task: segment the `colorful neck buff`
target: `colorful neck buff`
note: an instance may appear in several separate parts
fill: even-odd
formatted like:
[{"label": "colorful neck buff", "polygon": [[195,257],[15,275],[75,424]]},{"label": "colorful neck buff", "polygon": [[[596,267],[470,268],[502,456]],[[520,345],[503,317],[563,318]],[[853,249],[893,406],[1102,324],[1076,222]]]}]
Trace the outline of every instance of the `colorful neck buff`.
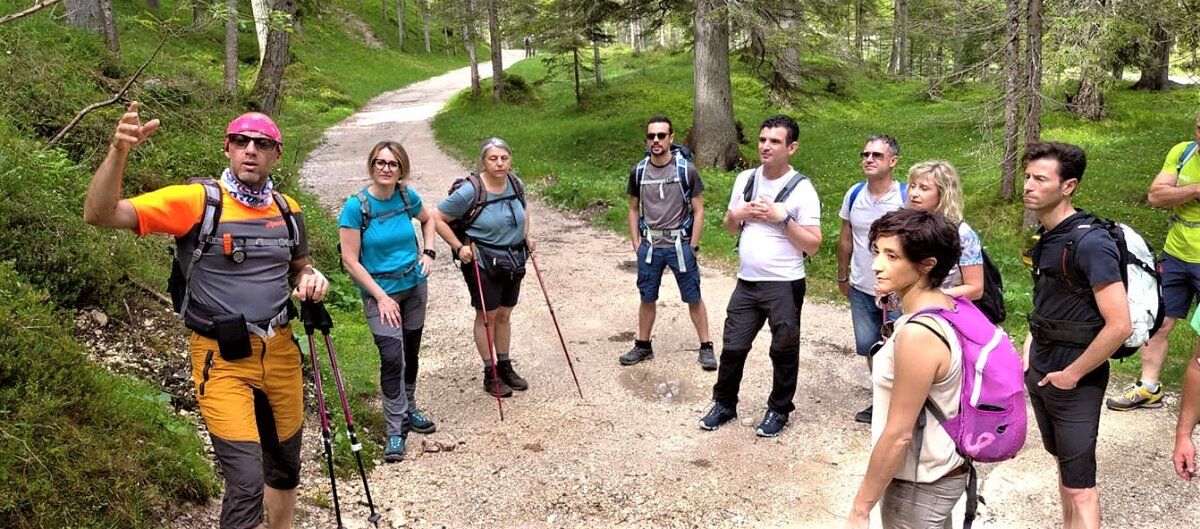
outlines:
[{"label": "colorful neck buff", "polygon": [[237,201],[251,208],[258,209],[267,209],[272,204],[273,184],[272,180],[268,178],[266,185],[262,189],[257,191],[252,189],[244,184],[234,176],[229,168],[224,169],[220,180],[222,187]]}]

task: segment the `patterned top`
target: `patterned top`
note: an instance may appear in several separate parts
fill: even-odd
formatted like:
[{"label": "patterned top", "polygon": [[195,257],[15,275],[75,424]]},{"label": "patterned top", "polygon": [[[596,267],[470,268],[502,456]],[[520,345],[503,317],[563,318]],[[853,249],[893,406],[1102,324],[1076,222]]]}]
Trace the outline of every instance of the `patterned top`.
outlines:
[{"label": "patterned top", "polygon": [[940,288],[950,288],[963,285],[962,267],[983,264],[982,247],[980,239],[976,233],[964,220],[958,227],[962,252],[959,261],[951,270],[942,284]]}]

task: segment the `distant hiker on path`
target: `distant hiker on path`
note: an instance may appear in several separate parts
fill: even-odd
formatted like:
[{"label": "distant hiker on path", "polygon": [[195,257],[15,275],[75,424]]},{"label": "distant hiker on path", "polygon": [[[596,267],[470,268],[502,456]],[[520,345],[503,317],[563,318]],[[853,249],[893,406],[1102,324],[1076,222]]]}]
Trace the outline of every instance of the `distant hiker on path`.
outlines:
[{"label": "distant hiker on path", "polygon": [[796,406],[793,402],[798,376],[801,313],[806,289],[805,254],[815,254],[821,242],[819,197],[811,181],[788,164],[798,147],[798,124],[788,116],[778,115],[765,119],[760,128],[758,147],[762,166],[741,172],[735,180],[723,225],[728,232],[740,236],[738,281],[728,303],[718,377],[713,389],[713,405],[700,422],[700,429],[713,430],[738,417],[736,410],[745,362],[756,336],[768,320],[771,331],[770,357],[773,370],[772,386],[764,418],[755,431],[759,437],[778,437]]},{"label": "distant hiker on path", "polygon": [[1153,207],[1171,208],[1171,223],[1160,258],[1160,267],[1165,315],[1162,325],[1141,351],[1141,372],[1138,380],[1124,389],[1121,394],[1108,398],[1105,404],[1111,409],[1121,411],[1143,408],[1161,408],[1163,393],[1159,383],[1159,377],[1167,356],[1169,335],[1178,319],[1185,318],[1200,296],[1200,200],[1200,157],[1196,145],[1200,138],[1200,115],[1195,119],[1194,140],[1178,143],[1169,151],[1159,172],[1153,181],[1146,196]]},{"label": "distant hiker on path", "polygon": [[[523,182],[511,170],[511,147],[500,138],[489,138],[479,149],[483,171],[457,181],[449,196],[438,205],[439,232],[461,264],[462,271],[475,313],[473,333],[476,346],[484,365],[484,388],[489,394],[511,397],[513,390],[523,391],[529,388],[527,381],[515,372],[511,358],[511,314],[518,301],[528,253],[536,248],[531,233],[531,219],[528,215]],[[494,332],[496,363],[492,361],[483,308],[487,310],[486,318]],[[475,260],[481,273],[476,274]]]},{"label": "distant hiker on path", "polygon": [[[1109,378],[1109,358],[1133,333],[1118,246],[1106,229],[1090,229],[1073,246],[1074,258],[1067,258],[1067,245],[1077,227],[1094,224],[1096,218],[1071,205],[1087,165],[1084,151],[1076,145],[1050,142],[1028,145],[1022,161],[1025,168],[1024,205],[1036,215],[1040,224],[1038,244],[1030,251],[1034,275],[1033,311],[1029,318],[1030,331],[1023,346],[1027,369],[1025,383],[1046,451],[1054,457],[1058,468],[1064,528],[1100,528],[1100,499],[1096,481],[1096,451],[1101,405]],[[1073,270],[1064,270],[1064,261],[1074,263]]]},{"label": "distant hiker on path", "polygon": [[[387,437],[383,459],[398,462],[405,457],[405,442],[410,429],[419,433],[432,433],[437,426],[417,409],[415,395],[419,352],[428,299],[428,279],[436,253],[432,248],[437,222],[418,194],[405,184],[411,170],[408,154],[401,145],[393,141],[381,141],[372,149],[366,160],[370,183],[346,201],[339,218],[342,263],[362,293],[366,319],[380,353],[380,385]],[[412,222],[415,218],[421,223],[423,249],[419,243]]]},{"label": "distant hiker on path", "polygon": [[[906,200],[906,185],[895,180],[893,173],[898,161],[899,148],[895,139],[887,135],[870,136],[860,155],[861,166],[867,181],[854,184],[846,192],[838,215],[842,220],[837,250],[837,278],[839,290],[849,299],[857,354],[865,358],[869,370],[871,366],[870,349],[883,338],[880,331],[885,316],[875,288],[875,276],[871,270],[872,254],[868,241],[868,234],[872,223],[886,213],[902,208]],[[864,423],[871,423],[872,406],[855,414],[855,420]]]},{"label": "distant hiker on path", "polygon": [[527,35],[523,40],[524,46],[525,58],[529,58],[534,56],[533,40],[532,37]]},{"label": "distant hiker on path", "polygon": [[704,224],[703,183],[698,172],[686,155],[685,147],[673,148],[674,133],[671,121],[665,116],[655,116],[647,123],[646,142],[647,156],[635,165],[628,178],[627,193],[630,197],[628,219],[631,241],[637,260],[637,285],[641,300],[638,311],[637,332],[633,348],[618,359],[621,364],[629,366],[654,357],[651,337],[663,273],[668,266],[673,273],[699,340],[698,362],[704,370],[716,370],[717,364],[709,335],[707,311],[701,295],[699,266],[696,260]]},{"label": "distant hiker on path", "polygon": [[176,237],[176,256],[182,277],[173,275],[171,291],[186,326],[193,331],[189,340],[192,372],[198,403],[226,482],[220,517],[220,528],[239,529],[262,527],[264,504],[273,529],[291,527],[300,475],[303,410],[301,357],[289,324],[295,312],[289,297],[320,302],[329,287],[328,280],[311,266],[304,221],[297,202],[273,189],[271,171],[281,157],[282,135],[269,117],[259,113],[243,114],[227,126],[223,149],[231,164],[216,181],[170,186],[128,199],[120,199],[122,181],[129,151],[146,140],[160,125],[157,119],[142,123],[135,101],[121,118],[105,159],[96,171],[84,203],[84,219],[91,225],[131,230],[138,235],[166,233]]}]

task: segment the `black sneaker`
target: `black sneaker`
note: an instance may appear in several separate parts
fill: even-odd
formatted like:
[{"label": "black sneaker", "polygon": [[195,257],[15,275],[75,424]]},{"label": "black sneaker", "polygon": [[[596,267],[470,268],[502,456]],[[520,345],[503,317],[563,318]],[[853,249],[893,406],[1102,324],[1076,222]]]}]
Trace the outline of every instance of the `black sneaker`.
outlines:
[{"label": "black sneaker", "polygon": [[524,391],[529,388],[527,381],[518,375],[513,368],[511,360],[507,361],[498,361],[497,368],[500,379],[513,390]]},{"label": "black sneaker", "polygon": [[653,350],[648,348],[641,348],[635,344],[631,350],[618,358],[621,365],[628,366],[634,365],[643,361],[652,359],[654,355]]},{"label": "black sneaker", "polygon": [[865,409],[856,413],[855,416],[855,421],[862,423],[871,423],[873,414],[873,404]]},{"label": "black sneaker", "polygon": [[501,379],[492,378],[492,369],[485,368],[483,384],[485,391],[490,395],[504,397],[511,397],[513,393],[511,388]]},{"label": "black sneaker", "polygon": [[720,403],[714,402],[713,405],[706,415],[699,421],[699,427],[704,430],[711,431],[716,430],[722,425],[737,418],[736,411]]},{"label": "black sneaker", "polygon": [[765,415],[763,420],[756,429],[756,434],[760,437],[775,437],[779,435],[781,431],[786,425],[788,421],[788,415],[768,410]]},{"label": "black sneaker", "polygon": [[718,364],[716,360],[713,347],[710,345],[702,345],[699,350],[698,357],[698,362],[704,371],[712,371],[718,369]]}]

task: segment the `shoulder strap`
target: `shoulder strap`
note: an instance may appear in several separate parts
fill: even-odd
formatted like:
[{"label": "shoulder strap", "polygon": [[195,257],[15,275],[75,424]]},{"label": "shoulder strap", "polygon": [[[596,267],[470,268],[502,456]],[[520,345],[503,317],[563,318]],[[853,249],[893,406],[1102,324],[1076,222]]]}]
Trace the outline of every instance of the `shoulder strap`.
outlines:
[{"label": "shoulder strap", "polygon": [[277,191],[273,191],[272,196],[280,211],[288,231],[288,247],[296,247],[299,243],[299,227],[295,220],[286,198],[283,194]]},{"label": "shoulder strap", "polygon": [[680,151],[676,151],[675,158],[679,183],[685,200],[690,208],[690,201],[692,194],[692,185],[688,177],[689,162]]},{"label": "shoulder strap", "polygon": [[1181,154],[1177,167],[1176,175],[1179,175],[1183,167],[1195,153],[1197,146],[1197,142],[1191,141]]},{"label": "shoulder strap", "polygon": [[518,199],[523,207],[527,207],[525,192],[523,182],[518,178],[514,172],[510,171],[505,174],[511,187],[512,186],[517,199]]},{"label": "shoulder strap", "polygon": [[910,318],[908,322],[921,326],[927,329],[940,339],[947,347],[948,349],[952,349],[952,348],[947,339],[942,333],[942,332],[928,324],[916,319],[917,315],[912,318]]},{"label": "shoulder strap", "polygon": [[908,186],[907,182],[900,182],[900,191],[902,202],[907,202],[907,190]]},{"label": "shoulder strap", "polygon": [[466,213],[462,218],[465,225],[470,226],[475,222],[483,210],[486,197],[486,190],[482,182],[482,177],[472,171],[467,177],[468,183],[472,186],[473,194],[472,202]]},{"label": "shoulder strap", "polygon": [[356,193],[356,197],[360,202],[360,210],[361,216],[360,233],[366,231],[370,222],[373,217],[367,190],[365,187]]},{"label": "shoulder strap", "polygon": [[863,181],[856,184],[852,187],[848,203],[848,208],[852,209],[860,193],[867,183],[868,182]]},{"label": "shoulder strap", "polygon": [[[222,192],[220,186],[215,180],[206,179],[197,182],[203,186],[205,197],[204,209],[199,231],[197,233],[197,240],[187,267],[184,271],[184,292],[178,313],[182,318],[186,313],[190,300],[190,281],[196,265],[215,238],[222,210]],[[180,258],[177,254],[176,259]]]},{"label": "shoulder strap", "polygon": [[413,216],[411,210],[412,206],[411,199],[409,196],[409,191],[407,185],[401,182],[396,185],[396,192],[400,194],[404,207],[405,213],[411,217]]},{"label": "shoulder strap", "polygon": [[794,174],[780,191],[774,201],[778,203],[785,201],[799,184],[799,183],[808,178],[800,172],[794,172]]},{"label": "shoulder strap", "polygon": [[758,175],[761,173],[761,166],[752,171],[747,179],[747,180],[743,189],[743,198],[745,202],[753,202],[753,192]]}]

